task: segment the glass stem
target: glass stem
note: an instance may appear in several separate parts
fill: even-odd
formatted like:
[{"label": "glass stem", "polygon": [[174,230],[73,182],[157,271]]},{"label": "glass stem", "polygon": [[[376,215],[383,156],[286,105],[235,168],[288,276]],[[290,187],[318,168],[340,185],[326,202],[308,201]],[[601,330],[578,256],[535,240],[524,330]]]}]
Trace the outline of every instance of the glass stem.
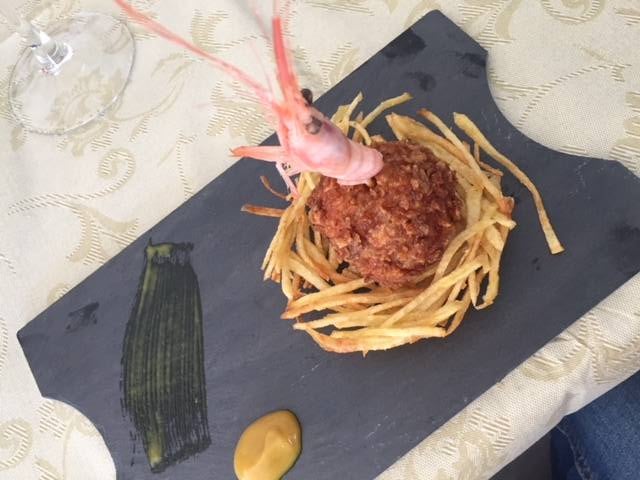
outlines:
[{"label": "glass stem", "polygon": [[34,25],[34,24],[23,19],[21,19],[18,31],[33,52],[34,56],[39,62],[44,73],[55,75],[60,69],[63,63],[69,60],[73,53],[72,49],[69,45],[52,40],[48,34]]}]

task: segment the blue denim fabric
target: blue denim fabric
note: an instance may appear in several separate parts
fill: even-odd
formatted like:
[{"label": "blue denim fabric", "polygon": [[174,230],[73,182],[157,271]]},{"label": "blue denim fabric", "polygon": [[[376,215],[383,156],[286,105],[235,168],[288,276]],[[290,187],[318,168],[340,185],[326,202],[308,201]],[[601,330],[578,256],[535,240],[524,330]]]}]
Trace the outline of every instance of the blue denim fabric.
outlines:
[{"label": "blue denim fabric", "polygon": [[551,453],[553,480],[640,480],[640,372],[617,387],[579,411],[564,418],[551,434]]}]

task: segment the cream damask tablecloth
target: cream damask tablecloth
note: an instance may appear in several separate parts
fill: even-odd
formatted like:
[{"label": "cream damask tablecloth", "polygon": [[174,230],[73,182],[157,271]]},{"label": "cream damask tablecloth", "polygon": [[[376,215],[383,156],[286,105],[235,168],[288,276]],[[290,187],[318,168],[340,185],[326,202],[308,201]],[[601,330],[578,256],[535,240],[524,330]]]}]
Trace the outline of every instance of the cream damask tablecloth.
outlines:
[{"label": "cream damask tablecloth", "polygon": [[[240,88],[230,84],[210,68],[134,26],[138,54],[132,80],[121,102],[104,120],[79,133],[62,137],[42,137],[25,132],[11,120],[6,101],[7,78],[20,42],[0,27],[0,358],[0,480],[88,480],[114,479],[114,468],[106,447],[92,425],[69,407],[41,398],[15,337],[18,329],[229,166],[228,147],[262,140],[269,132],[254,101]],[[293,43],[302,85],[324,92],[430,9],[439,8],[490,51],[489,66],[492,91],[504,114],[530,137],[559,150],[620,161],[640,176],[640,2],[631,0],[297,0],[291,21]],[[640,276],[636,277],[437,431],[379,478],[386,479],[486,479],[543,435],[566,414],[576,410],[640,369]],[[250,71],[254,64],[249,38],[266,60],[271,57],[244,2],[236,0],[135,0],[135,4],[204,47]],[[29,4],[27,8],[42,23],[82,10],[120,13],[106,0],[56,0]],[[86,90],[107,88],[96,80],[85,84]]]}]

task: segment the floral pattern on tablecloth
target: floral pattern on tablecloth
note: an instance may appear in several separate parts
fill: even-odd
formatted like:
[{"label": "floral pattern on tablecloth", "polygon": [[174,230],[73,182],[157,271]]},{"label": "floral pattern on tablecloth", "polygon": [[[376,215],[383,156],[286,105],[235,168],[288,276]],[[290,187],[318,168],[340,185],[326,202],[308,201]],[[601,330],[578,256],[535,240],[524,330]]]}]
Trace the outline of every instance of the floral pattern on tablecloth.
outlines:
[{"label": "floral pattern on tablecloth", "polygon": [[[131,83],[119,103],[101,121],[65,137],[44,137],[28,133],[12,121],[6,98],[7,79],[21,44],[0,19],[0,233],[0,480],[109,480],[115,477],[114,465],[100,436],[87,420],[68,406],[41,398],[16,339],[18,329],[232,164],[228,147],[263,140],[270,131],[256,102],[241,86],[229,82],[209,67],[132,24],[138,51]],[[296,0],[289,16],[294,58],[303,84],[322,94],[432,8],[438,8],[489,50],[490,84],[497,103],[508,119],[533,139],[558,150],[619,161],[640,176],[640,8],[635,0]],[[640,277],[635,278],[553,341],[382,474],[380,479],[480,479],[489,477],[534,442],[568,412],[574,411],[640,369]],[[233,0],[165,2],[154,0],[133,0],[134,5],[187,36],[203,48],[259,75],[272,68],[271,53],[246,2]],[[23,11],[43,25],[64,15],[89,10],[120,14],[112,3],[95,0],[55,0],[26,2]],[[109,88],[96,79],[88,87]],[[264,67],[256,67],[255,54],[263,58]]]}]

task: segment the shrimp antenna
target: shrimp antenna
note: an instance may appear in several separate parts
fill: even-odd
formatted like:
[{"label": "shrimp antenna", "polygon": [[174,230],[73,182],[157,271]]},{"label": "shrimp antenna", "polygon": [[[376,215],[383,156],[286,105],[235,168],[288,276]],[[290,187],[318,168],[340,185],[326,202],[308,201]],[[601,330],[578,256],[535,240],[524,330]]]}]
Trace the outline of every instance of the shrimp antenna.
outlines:
[{"label": "shrimp antenna", "polygon": [[260,30],[266,41],[270,41],[271,35],[264,20],[260,16],[257,4],[255,0],[247,0],[247,3],[255,18]]},{"label": "shrimp antenna", "polygon": [[282,17],[283,28],[285,31],[289,31],[289,21],[291,16],[292,8],[291,4],[291,0],[283,0],[282,2],[279,0],[274,0],[273,5],[273,17]]},{"label": "shrimp antenna", "polygon": [[244,84],[252,89],[259,99],[268,105],[273,107],[273,100],[270,92],[244,72],[231,64],[205,51],[171,31],[162,25],[136,9],[124,0],[114,0],[131,19],[137,22],[158,35],[190,51],[198,56],[207,60],[213,65],[238,81]]},{"label": "shrimp antenna", "polygon": [[274,89],[270,78],[268,74],[263,61],[259,54],[258,48],[254,38],[249,38],[248,42],[252,53],[262,74],[264,77],[265,84],[267,85],[267,89],[273,96]]},{"label": "shrimp antenna", "polygon": [[[272,34],[269,30],[266,24],[260,15],[257,4],[255,0],[247,0],[247,4],[253,15],[264,38],[269,43],[272,39]],[[257,52],[255,43],[252,39],[250,42],[250,46],[255,57],[265,77],[268,88],[272,93],[274,91],[269,77],[264,66],[264,64]]]},{"label": "shrimp antenna", "polygon": [[[275,54],[278,80],[283,92],[286,102],[294,102],[299,101],[300,97],[298,81],[293,69],[291,57],[284,36],[284,31],[283,20],[279,14],[279,0],[274,0],[274,15],[272,20],[273,44]],[[288,12],[289,2],[285,0],[285,7]]]}]

